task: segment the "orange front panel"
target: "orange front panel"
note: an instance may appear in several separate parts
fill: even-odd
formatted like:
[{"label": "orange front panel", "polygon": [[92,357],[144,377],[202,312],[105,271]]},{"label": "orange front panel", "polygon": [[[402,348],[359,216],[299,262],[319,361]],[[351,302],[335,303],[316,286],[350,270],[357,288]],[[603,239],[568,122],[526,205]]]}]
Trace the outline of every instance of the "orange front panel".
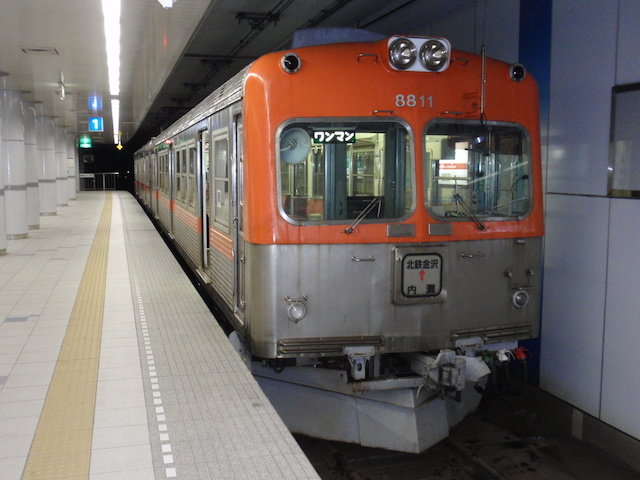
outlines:
[{"label": "orange front panel", "polygon": [[[453,234],[445,237],[435,237],[428,234],[428,224],[437,222],[428,213],[425,206],[421,140],[426,124],[433,118],[480,119],[481,59],[476,55],[454,51],[452,57],[466,59],[452,62],[448,69],[442,73],[393,71],[388,65],[385,41],[377,43],[349,44],[296,49],[303,65],[297,73],[285,73],[279,65],[284,52],[267,55],[256,61],[250,70],[245,83],[244,117],[245,135],[245,240],[257,244],[330,243],[370,243],[444,241],[536,236],[542,236],[542,197],[539,137],[538,96],[535,81],[529,76],[519,84],[509,80],[509,65],[488,59],[485,118],[490,121],[511,122],[523,125],[531,135],[533,161],[533,211],[522,221],[486,221],[486,230],[480,231],[472,221],[452,221]],[[401,222],[415,225],[416,237],[392,238],[387,237],[387,224],[396,222],[360,224],[352,234],[343,233],[349,222],[339,225],[300,226],[289,223],[279,214],[277,200],[276,131],[283,122],[293,118],[337,118],[342,117],[388,117],[402,120],[410,125],[414,142],[416,208],[410,218]],[[408,106],[397,100],[399,95],[429,98],[423,105]]]}]

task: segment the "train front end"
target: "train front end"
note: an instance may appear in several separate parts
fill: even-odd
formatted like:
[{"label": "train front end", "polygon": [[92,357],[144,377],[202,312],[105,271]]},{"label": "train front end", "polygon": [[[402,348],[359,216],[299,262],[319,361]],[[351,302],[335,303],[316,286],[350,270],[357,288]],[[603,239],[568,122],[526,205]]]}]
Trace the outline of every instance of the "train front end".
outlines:
[{"label": "train front end", "polygon": [[242,262],[245,298],[246,342],[264,365],[279,371],[292,365],[342,371],[349,390],[356,392],[425,387],[440,396],[459,397],[464,387],[465,368],[479,351],[538,336],[543,222],[537,85],[520,65],[512,65],[478,55],[452,50],[448,40],[438,38],[392,37],[381,41],[305,47],[267,55],[254,63],[247,75],[244,98],[244,254]]}]

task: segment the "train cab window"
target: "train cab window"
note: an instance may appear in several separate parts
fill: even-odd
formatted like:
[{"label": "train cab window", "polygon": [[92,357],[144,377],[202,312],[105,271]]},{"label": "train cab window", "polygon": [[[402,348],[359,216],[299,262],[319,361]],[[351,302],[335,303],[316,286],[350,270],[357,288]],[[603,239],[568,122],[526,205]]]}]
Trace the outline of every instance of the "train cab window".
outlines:
[{"label": "train cab window", "polygon": [[441,121],[430,122],[426,129],[425,140],[425,167],[427,208],[433,216],[447,220],[488,218],[499,220],[526,216],[532,207],[531,190],[531,143],[528,135],[522,127],[512,124]]},{"label": "train cab window", "polygon": [[411,162],[411,138],[407,127],[396,121],[360,121],[355,119],[350,121],[294,123],[288,125],[279,132],[279,166],[280,170],[279,199],[281,211],[285,217],[294,222],[324,222],[347,221],[355,219],[397,219],[406,216],[413,205],[413,180]]}]

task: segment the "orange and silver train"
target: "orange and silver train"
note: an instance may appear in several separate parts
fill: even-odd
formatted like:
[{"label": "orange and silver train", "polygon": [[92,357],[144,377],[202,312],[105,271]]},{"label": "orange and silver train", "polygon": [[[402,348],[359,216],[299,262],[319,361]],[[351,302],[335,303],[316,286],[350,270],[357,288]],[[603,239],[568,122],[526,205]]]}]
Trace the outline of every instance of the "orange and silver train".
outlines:
[{"label": "orange and silver train", "polygon": [[[276,369],[298,364],[345,369],[350,383],[366,382],[415,368],[415,355],[480,350],[491,344],[529,339],[539,334],[543,216],[537,84],[522,66],[452,49],[446,38],[395,36],[368,41],[299,46],[261,56],[135,154],[136,195],[155,218],[208,289],[253,356]],[[451,388],[440,368],[438,388]]]}]

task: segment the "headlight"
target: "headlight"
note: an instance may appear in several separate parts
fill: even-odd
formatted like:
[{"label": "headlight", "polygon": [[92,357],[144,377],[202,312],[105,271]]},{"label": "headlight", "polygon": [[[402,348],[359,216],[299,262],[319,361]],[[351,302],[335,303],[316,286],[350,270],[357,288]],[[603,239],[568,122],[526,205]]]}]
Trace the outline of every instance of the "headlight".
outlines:
[{"label": "headlight", "polygon": [[529,302],[529,294],[524,290],[520,289],[513,293],[512,298],[512,302],[515,307],[519,309],[525,307]]},{"label": "headlight", "polygon": [[417,48],[411,41],[405,38],[398,38],[389,45],[389,53],[391,65],[395,68],[402,70],[408,69],[415,63],[417,56]]},{"label": "headlight", "polygon": [[[418,72],[440,72],[447,69],[450,61],[451,47],[449,41],[443,38],[415,37],[392,37],[388,39],[389,58],[389,62],[392,68],[396,70]],[[415,61],[420,58],[419,62]]]},{"label": "headlight", "polygon": [[423,66],[431,71],[439,71],[446,65],[449,59],[449,50],[446,44],[439,40],[429,40],[423,44],[420,50],[420,59]]},{"label": "headlight", "polygon": [[292,52],[290,53],[286,53],[281,59],[281,68],[287,73],[294,73],[300,70],[301,66],[301,60],[299,56]]},{"label": "headlight", "polygon": [[290,320],[296,323],[303,319],[306,315],[307,309],[305,304],[301,302],[297,302],[287,305],[287,315]]},{"label": "headlight", "polygon": [[518,63],[511,65],[510,70],[510,78],[515,82],[521,82],[526,76],[526,70],[524,66]]},{"label": "headlight", "polygon": [[296,323],[303,319],[307,313],[307,307],[306,302],[308,298],[305,294],[302,298],[291,298],[285,295],[285,299],[287,304],[286,309],[286,313],[289,320]]}]

